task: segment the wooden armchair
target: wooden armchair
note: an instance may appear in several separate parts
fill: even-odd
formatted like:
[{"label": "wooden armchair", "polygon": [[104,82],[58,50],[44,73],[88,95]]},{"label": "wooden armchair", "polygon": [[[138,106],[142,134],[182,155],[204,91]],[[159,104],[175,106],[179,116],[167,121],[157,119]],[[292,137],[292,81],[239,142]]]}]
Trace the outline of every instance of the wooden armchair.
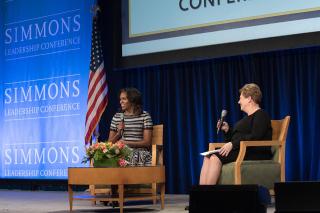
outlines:
[{"label": "wooden armchair", "polygon": [[[157,125],[153,126],[152,141],[152,166],[163,165],[163,125],[161,124],[162,125]],[[156,202],[156,196],[158,188],[156,183],[153,183],[152,186],[148,185],[139,185],[137,189],[137,187],[130,187],[125,189],[126,193],[135,194],[152,194],[154,198],[153,201],[154,205]],[[100,186],[90,185],[90,191],[91,195],[102,194],[109,194],[112,192],[111,191],[110,187],[104,186]]]},{"label": "wooden armchair", "polygon": [[[290,116],[286,116],[283,120],[272,120],[271,123],[273,131],[272,140],[270,141],[241,141],[239,154],[235,162],[233,162],[223,165],[221,173],[218,184],[258,184],[264,186],[270,190],[272,190],[275,182],[285,182],[285,147],[288,128],[290,120]],[[249,160],[244,161],[247,146],[248,148],[253,146],[272,146],[273,159],[269,160]],[[226,143],[209,143],[209,150],[213,150],[217,148],[221,147]]]}]

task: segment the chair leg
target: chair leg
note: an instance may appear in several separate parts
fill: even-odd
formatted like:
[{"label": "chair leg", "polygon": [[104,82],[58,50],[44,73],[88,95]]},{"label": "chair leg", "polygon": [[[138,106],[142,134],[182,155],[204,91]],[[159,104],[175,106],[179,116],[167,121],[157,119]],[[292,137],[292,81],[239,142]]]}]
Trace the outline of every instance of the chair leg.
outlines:
[{"label": "chair leg", "polygon": [[157,200],[156,195],[157,197],[157,184],[156,183],[152,183],[152,192],[153,200],[153,204],[156,204]]},{"label": "chair leg", "polygon": [[[95,185],[89,185],[90,194],[93,196],[95,196]],[[96,205],[96,201],[92,201],[92,205]]]},{"label": "chair leg", "polygon": [[161,190],[160,188],[161,192],[161,209],[164,209],[164,202],[165,188],[165,184],[162,183],[161,186]]}]

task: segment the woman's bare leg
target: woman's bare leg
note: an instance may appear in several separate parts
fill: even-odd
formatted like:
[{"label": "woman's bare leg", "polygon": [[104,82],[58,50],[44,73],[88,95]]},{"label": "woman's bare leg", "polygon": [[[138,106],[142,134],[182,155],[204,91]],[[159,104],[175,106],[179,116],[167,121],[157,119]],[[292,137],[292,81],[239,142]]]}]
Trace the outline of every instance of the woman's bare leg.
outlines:
[{"label": "woman's bare leg", "polygon": [[208,157],[204,157],[203,164],[201,170],[199,183],[200,185],[204,185],[206,183],[207,175],[209,167],[210,159]]},{"label": "woman's bare leg", "polygon": [[211,155],[208,166],[208,171],[206,175],[205,185],[215,185],[217,182],[219,178],[221,172],[222,164],[219,158],[215,155]]}]

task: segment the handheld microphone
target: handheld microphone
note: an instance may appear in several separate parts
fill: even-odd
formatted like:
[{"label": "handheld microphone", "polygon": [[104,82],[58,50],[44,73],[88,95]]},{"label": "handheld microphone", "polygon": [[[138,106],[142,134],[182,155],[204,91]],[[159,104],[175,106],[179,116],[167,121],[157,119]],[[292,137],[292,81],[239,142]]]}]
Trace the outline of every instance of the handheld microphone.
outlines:
[{"label": "handheld microphone", "polygon": [[217,129],[217,134],[218,134],[223,124],[224,120],[224,118],[225,118],[227,114],[227,110],[222,110],[220,120],[220,124]]},{"label": "handheld microphone", "polygon": [[[121,110],[119,110],[120,114],[120,122],[124,123],[124,112]],[[120,132],[121,139],[122,138],[124,133],[124,129],[121,129]]]}]

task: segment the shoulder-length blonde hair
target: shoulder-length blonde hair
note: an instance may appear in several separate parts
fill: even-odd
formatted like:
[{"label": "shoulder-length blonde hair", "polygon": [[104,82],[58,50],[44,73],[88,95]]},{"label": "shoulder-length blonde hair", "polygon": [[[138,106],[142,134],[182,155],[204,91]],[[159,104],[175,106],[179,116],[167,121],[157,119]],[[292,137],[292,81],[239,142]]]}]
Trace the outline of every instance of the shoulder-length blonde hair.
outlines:
[{"label": "shoulder-length blonde hair", "polygon": [[258,85],[253,83],[248,83],[250,84],[245,84],[239,91],[239,93],[246,97],[246,98],[251,97],[256,104],[260,104],[262,99],[262,93]]}]

